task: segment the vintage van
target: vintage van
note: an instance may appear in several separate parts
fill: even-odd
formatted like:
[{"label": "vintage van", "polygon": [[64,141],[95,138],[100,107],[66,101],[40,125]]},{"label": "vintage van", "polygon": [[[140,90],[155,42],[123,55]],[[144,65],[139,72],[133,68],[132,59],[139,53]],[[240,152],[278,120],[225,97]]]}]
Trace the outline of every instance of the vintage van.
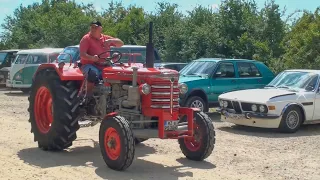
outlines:
[{"label": "vintage van", "polygon": [[7,81],[6,82],[6,86],[8,87],[15,88],[19,89],[24,92],[29,92],[32,82],[32,78],[38,67],[43,63],[54,63],[57,59],[58,55],[62,52],[63,48],[44,48],[42,49],[31,49],[18,51],[17,55],[13,63],[9,72]]},{"label": "vintage van", "polygon": [[10,72],[11,65],[16,56],[17,52],[20,50],[18,49],[10,49],[6,50],[1,50],[0,53],[0,84],[1,86],[5,86],[6,84],[6,79],[7,81],[9,70]]}]

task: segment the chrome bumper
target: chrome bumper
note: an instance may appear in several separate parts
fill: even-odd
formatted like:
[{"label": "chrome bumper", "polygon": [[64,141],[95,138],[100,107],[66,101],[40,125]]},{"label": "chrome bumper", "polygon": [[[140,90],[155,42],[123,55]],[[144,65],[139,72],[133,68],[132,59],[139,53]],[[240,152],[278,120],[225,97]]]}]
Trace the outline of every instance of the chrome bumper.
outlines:
[{"label": "chrome bumper", "polygon": [[226,109],[218,108],[215,110],[221,114],[221,121],[223,121],[241,125],[258,127],[269,128],[278,128],[280,124],[282,116],[281,115],[263,114],[248,112],[241,113],[237,113],[232,110]]},{"label": "chrome bumper", "polygon": [[6,81],[6,87],[12,87],[12,84],[10,80],[8,78]]}]

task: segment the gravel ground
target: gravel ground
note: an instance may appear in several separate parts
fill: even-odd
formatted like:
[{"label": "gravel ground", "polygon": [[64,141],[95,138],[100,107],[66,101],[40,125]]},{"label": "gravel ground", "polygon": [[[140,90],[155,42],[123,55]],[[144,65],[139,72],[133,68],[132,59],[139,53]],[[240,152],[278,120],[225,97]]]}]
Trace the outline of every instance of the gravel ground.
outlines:
[{"label": "gravel ground", "polygon": [[111,170],[105,165],[101,155],[98,143],[98,133],[99,125],[89,128],[83,128],[78,131],[78,138],[72,147],[62,152],[46,152],[37,148],[37,144],[33,140],[33,136],[30,132],[30,125],[27,120],[29,116],[27,112],[28,101],[27,96],[19,91],[10,91],[0,88],[0,111],[1,115],[0,124],[1,131],[0,136],[0,179],[101,179],[111,179],[122,180],[131,179],[135,180],[152,179],[163,179],[167,180],[184,179],[260,179],[320,179],[320,147],[319,143],[320,133],[320,125],[313,125],[303,126],[300,131],[294,134],[282,134],[269,130],[245,127],[238,127],[228,123],[220,122],[218,116],[212,115],[216,131],[216,144],[213,154],[203,162],[195,162],[187,160],[180,151],[177,140],[165,140],[151,139],[141,144],[136,147],[136,158],[130,168],[123,172],[118,172]]}]

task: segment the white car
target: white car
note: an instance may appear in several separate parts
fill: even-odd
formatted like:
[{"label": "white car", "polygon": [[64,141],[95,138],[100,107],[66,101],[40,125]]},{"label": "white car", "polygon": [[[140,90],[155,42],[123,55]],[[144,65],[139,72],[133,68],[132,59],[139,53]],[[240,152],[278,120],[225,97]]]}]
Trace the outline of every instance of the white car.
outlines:
[{"label": "white car", "polygon": [[287,70],[280,73],[267,85],[261,89],[251,89],[235,91],[222,94],[219,97],[220,107],[216,110],[221,113],[221,120],[227,122],[239,125],[267,128],[277,128],[282,132],[292,133],[297,131],[301,124],[317,123],[320,119],[320,99],[319,84],[320,70],[303,70],[297,69],[295,70]]}]

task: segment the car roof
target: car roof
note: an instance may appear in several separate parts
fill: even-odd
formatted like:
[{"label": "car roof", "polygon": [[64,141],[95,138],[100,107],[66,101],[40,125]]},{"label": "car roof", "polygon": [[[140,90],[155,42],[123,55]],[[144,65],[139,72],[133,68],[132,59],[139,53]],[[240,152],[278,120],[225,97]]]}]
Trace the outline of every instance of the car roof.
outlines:
[{"label": "car roof", "polygon": [[55,53],[59,53],[63,51],[63,48],[44,48],[40,49],[31,49],[25,50],[21,50],[16,54],[46,54]]},{"label": "car roof", "polygon": [[[119,48],[134,48],[132,49],[137,48],[146,48],[146,46],[136,45],[124,45],[121,47]],[[79,43],[78,45],[74,45],[68,46],[66,47],[78,47],[79,49]]]},{"label": "car roof", "polygon": [[193,61],[208,62],[209,60],[209,62],[213,61],[211,62],[227,61],[233,61],[248,62],[259,62],[255,60],[245,59],[239,59],[223,58],[201,58],[199,59],[193,60]]},{"label": "car roof", "polygon": [[21,50],[19,49],[9,49],[5,50],[0,50],[0,52],[17,52]]},{"label": "car roof", "polygon": [[306,72],[320,74],[320,70],[310,69],[287,69],[289,70],[285,70],[283,71],[291,72],[295,71],[302,72]]},{"label": "car roof", "polygon": [[73,45],[65,47],[66,48],[72,47],[76,47],[79,48],[79,44],[77,45]]},{"label": "car roof", "polygon": [[185,63],[179,62],[178,63],[172,62],[164,63],[166,62],[162,63],[159,64],[161,65],[166,65],[179,64],[187,64],[189,63]]}]

